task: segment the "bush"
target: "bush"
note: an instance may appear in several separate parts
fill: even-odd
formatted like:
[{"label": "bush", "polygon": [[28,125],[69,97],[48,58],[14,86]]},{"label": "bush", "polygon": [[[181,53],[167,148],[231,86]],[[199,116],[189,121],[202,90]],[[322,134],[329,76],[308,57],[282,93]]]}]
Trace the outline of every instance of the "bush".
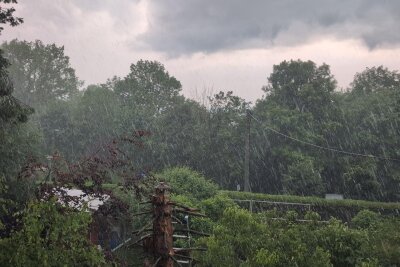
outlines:
[{"label": "bush", "polygon": [[387,218],[389,219],[384,219],[379,222],[372,231],[368,232],[373,234],[370,243],[374,244],[371,254],[375,254],[375,257],[379,259],[380,266],[400,266],[400,231],[399,233],[400,225],[400,220],[393,218]]},{"label": "bush", "polygon": [[171,188],[171,192],[174,194],[183,195],[195,200],[201,200],[209,198],[217,194],[217,185],[212,182],[208,180],[201,174],[187,167],[175,167],[173,168],[167,169],[160,173],[156,175],[157,179],[163,181],[167,182]]},{"label": "bush", "polygon": [[353,226],[360,229],[367,229],[367,228],[375,226],[379,221],[379,214],[376,213],[372,211],[366,210],[362,210],[353,218],[351,222],[352,222]]},{"label": "bush", "polygon": [[30,204],[23,219],[23,225],[22,229],[14,233],[8,238],[0,239],[0,266],[99,266],[106,263],[103,254],[94,246],[90,242],[88,238],[88,228],[91,221],[91,217],[89,213],[69,210],[65,208],[61,208],[54,200],[46,202],[35,202]]},{"label": "bush", "polygon": [[207,199],[202,202],[203,209],[205,210],[207,216],[213,220],[216,221],[221,217],[225,209],[234,207],[238,207],[238,205],[230,198],[225,195],[217,194],[217,195],[211,198]]}]

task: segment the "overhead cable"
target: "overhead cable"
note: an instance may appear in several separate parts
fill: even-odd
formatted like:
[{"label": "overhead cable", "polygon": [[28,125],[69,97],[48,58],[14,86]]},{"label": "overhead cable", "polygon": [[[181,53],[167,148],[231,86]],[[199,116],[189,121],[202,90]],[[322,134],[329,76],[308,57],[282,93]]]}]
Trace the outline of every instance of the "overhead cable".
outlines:
[{"label": "overhead cable", "polygon": [[338,153],[345,154],[353,156],[365,157],[370,158],[374,158],[383,160],[394,161],[400,162],[400,159],[387,157],[378,156],[370,154],[366,154],[351,152],[335,148],[327,147],[318,145],[302,140],[295,138],[280,132],[277,130],[273,128],[266,125],[260,121],[251,114],[249,115],[256,121],[262,125],[267,129],[279,135],[294,141],[313,147],[320,149],[326,150]]}]

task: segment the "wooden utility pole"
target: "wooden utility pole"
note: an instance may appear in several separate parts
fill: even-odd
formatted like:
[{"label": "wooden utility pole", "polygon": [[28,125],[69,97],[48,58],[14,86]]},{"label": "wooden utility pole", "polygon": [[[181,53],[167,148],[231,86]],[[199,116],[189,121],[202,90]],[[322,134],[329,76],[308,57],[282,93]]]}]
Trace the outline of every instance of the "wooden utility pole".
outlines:
[{"label": "wooden utility pole", "polygon": [[247,109],[246,112],[246,128],[245,147],[245,153],[244,172],[244,190],[245,192],[249,192],[251,191],[249,178],[249,174],[250,154],[250,135],[251,119],[251,115],[250,110]]}]

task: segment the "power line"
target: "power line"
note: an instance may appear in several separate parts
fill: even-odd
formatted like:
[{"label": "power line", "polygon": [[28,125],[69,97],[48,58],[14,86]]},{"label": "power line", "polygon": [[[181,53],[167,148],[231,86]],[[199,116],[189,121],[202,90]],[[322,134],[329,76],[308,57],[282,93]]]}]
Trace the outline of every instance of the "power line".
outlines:
[{"label": "power line", "polygon": [[262,125],[267,129],[279,135],[294,141],[307,145],[320,149],[326,150],[338,153],[354,156],[365,157],[370,158],[374,158],[383,160],[394,161],[400,162],[400,159],[394,158],[385,157],[377,156],[369,154],[364,154],[352,152],[347,151],[339,149],[327,147],[318,145],[305,141],[295,138],[280,132],[271,127],[268,126],[264,124],[256,118],[251,114],[249,115],[256,121]]}]

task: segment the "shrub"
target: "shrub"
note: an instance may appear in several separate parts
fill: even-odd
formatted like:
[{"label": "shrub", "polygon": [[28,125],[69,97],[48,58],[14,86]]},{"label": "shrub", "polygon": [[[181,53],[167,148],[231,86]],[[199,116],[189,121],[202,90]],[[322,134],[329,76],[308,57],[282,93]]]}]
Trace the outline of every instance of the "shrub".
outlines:
[{"label": "shrub", "polygon": [[175,167],[173,168],[167,169],[160,173],[156,175],[158,180],[165,181],[169,184],[171,188],[171,192],[175,194],[184,195],[192,199],[198,200],[202,200],[216,195],[217,191],[217,185],[212,182],[208,180],[201,174],[187,167]]},{"label": "shrub", "polygon": [[202,205],[206,213],[206,215],[215,221],[219,219],[222,215],[225,209],[234,207],[238,207],[236,203],[230,198],[225,195],[217,194],[217,195],[211,198],[207,199],[202,202]]},{"label": "shrub", "polygon": [[23,225],[22,229],[14,233],[8,238],[0,239],[0,266],[99,266],[106,263],[103,254],[94,246],[90,242],[88,238],[88,228],[91,221],[91,217],[89,213],[69,210],[65,208],[60,208],[54,200],[51,201],[31,203],[23,219]]},{"label": "shrub", "polygon": [[378,223],[379,219],[379,214],[369,210],[363,210],[359,212],[351,221],[355,228],[364,229],[371,227],[372,227]]}]

